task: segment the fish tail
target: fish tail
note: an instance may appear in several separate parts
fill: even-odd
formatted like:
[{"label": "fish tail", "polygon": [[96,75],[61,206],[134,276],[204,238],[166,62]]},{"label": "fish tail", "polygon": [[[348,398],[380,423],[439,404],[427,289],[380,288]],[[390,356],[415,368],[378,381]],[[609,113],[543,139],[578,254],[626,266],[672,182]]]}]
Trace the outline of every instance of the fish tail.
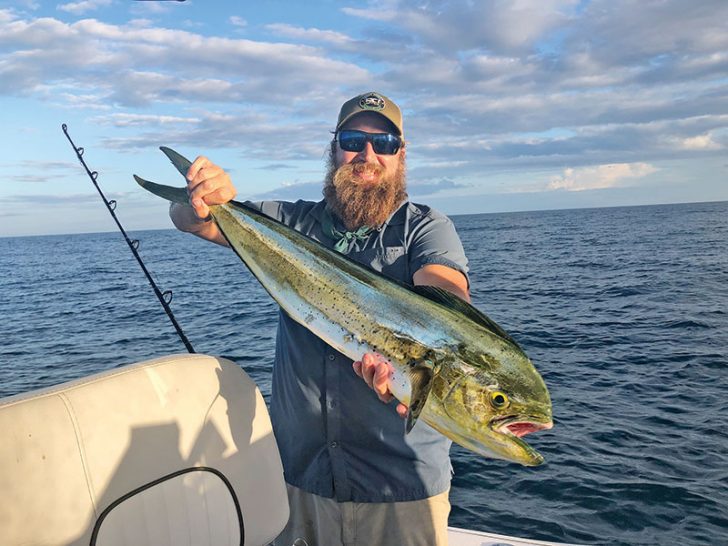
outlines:
[{"label": "fish tail", "polygon": [[189,204],[189,197],[186,188],[179,188],[163,185],[148,181],[136,175],[133,175],[136,182],[142,187],[148,191],[158,196],[173,202],[184,204]]},{"label": "fish tail", "polygon": [[180,154],[170,148],[164,146],[160,146],[160,150],[164,153],[183,177],[186,177],[188,171],[192,163],[186,158]]}]

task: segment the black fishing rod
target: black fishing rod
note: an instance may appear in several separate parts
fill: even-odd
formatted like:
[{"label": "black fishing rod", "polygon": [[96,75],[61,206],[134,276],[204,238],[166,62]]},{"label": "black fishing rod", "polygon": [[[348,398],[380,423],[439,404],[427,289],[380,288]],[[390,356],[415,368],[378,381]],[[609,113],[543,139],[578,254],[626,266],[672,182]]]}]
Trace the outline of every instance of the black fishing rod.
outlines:
[{"label": "black fishing rod", "polygon": [[169,305],[172,300],[172,291],[161,292],[151,276],[138,252],[139,244],[139,240],[135,239],[130,239],[116,215],[115,211],[117,203],[115,200],[107,200],[103,192],[97,182],[98,172],[90,170],[83,157],[84,152],[84,148],[76,146],[69,134],[67,125],[64,122],[62,129],[66,137],[74,149],[79,160],[102,199],[105,205],[122,234],[134,256],[142,269],[154,292],[165,311],[181,340],[189,353],[197,353],[194,349],[179,325]]}]

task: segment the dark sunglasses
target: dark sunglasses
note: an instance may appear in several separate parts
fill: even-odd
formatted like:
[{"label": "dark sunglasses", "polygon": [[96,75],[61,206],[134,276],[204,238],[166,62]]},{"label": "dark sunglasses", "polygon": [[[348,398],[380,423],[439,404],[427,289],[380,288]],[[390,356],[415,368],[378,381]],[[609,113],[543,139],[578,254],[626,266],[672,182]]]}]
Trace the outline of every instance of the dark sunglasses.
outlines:
[{"label": "dark sunglasses", "polygon": [[360,152],[364,150],[367,142],[371,142],[374,153],[381,155],[395,155],[403,145],[402,138],[390,133],[371,133],[355,130],[341,130],[336,134],[335,138],[342,150],[350,152]]}]

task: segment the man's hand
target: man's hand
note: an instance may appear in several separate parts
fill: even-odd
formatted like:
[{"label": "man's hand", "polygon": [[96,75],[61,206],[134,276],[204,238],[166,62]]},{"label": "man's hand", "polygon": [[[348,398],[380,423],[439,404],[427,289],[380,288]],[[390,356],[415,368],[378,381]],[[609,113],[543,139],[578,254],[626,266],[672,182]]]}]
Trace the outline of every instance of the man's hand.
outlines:
[{"label": "man's hand", "polygon": [[188,181],[187,188],[191,205],[199,219],[206,219],[210,213],[209,205],[218,205],[226,203],[233,199],[237,192],[228,174],[220,167],[201,155],[195,159],[188,171],[186,177]]},{"label": "man's hand", "polygon": [[[390,377],[394,370],[391,363],[378,353],[367,353],[362,356],[361,361],[354,361],[353,368],[356,374],[366,382],[368,386],[374,390],[380,400],[385,403],[389,403],[394,397],[389,387]],[[398,403],[396,410],[401,417],[406,418],[408,409],[404,404]]]},{"label": "man's hand", "polygon": [[205,157],[199,156],[191,165],[186,175],[187,181],[187,189],[190,200],[190,205],[185,205],[173,203],[170,208],[170,216],[174,224],[179,230],[192,233],[202,238],[224,246],[229,245],[215,223],[210,220],[210,206],[223,204],[228,202],[236,196],[236,190],[230,178],[224,170]]}]

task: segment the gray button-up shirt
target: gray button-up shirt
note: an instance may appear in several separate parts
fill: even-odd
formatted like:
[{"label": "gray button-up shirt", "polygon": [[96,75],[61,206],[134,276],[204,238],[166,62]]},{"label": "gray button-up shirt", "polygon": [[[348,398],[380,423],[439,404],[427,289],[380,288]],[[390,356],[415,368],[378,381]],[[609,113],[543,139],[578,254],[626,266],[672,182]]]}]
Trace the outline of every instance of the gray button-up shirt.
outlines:
[{"label": "gray button-up shirt", "polygon": [[[421,421],[405,436],[405,423],[392,406],[380,402],[374,392],[353,372],[351,359],[336,351],[281,311],[280,316],[272,384],[271,417],[284,468],[286,482],[312,493],[339,501],[384,502],[418,500],[441,493],[449,487],[451,472],[449,457],[450,441]],[[467,263],[461,243],[452,223],[447,217],[428,207],[406,202],[378,230],[372,231],[365,240],[350,241],[348,257],[400,281],[411,283],[413,274],[425,264],[439,264],[467,273]],[[285,202],[269,201],[248,204],[331,248],[336,242],[324,234],[320,223],[326,202]],[[345,231],[342,225],[335,225],[341,231]]]}]

